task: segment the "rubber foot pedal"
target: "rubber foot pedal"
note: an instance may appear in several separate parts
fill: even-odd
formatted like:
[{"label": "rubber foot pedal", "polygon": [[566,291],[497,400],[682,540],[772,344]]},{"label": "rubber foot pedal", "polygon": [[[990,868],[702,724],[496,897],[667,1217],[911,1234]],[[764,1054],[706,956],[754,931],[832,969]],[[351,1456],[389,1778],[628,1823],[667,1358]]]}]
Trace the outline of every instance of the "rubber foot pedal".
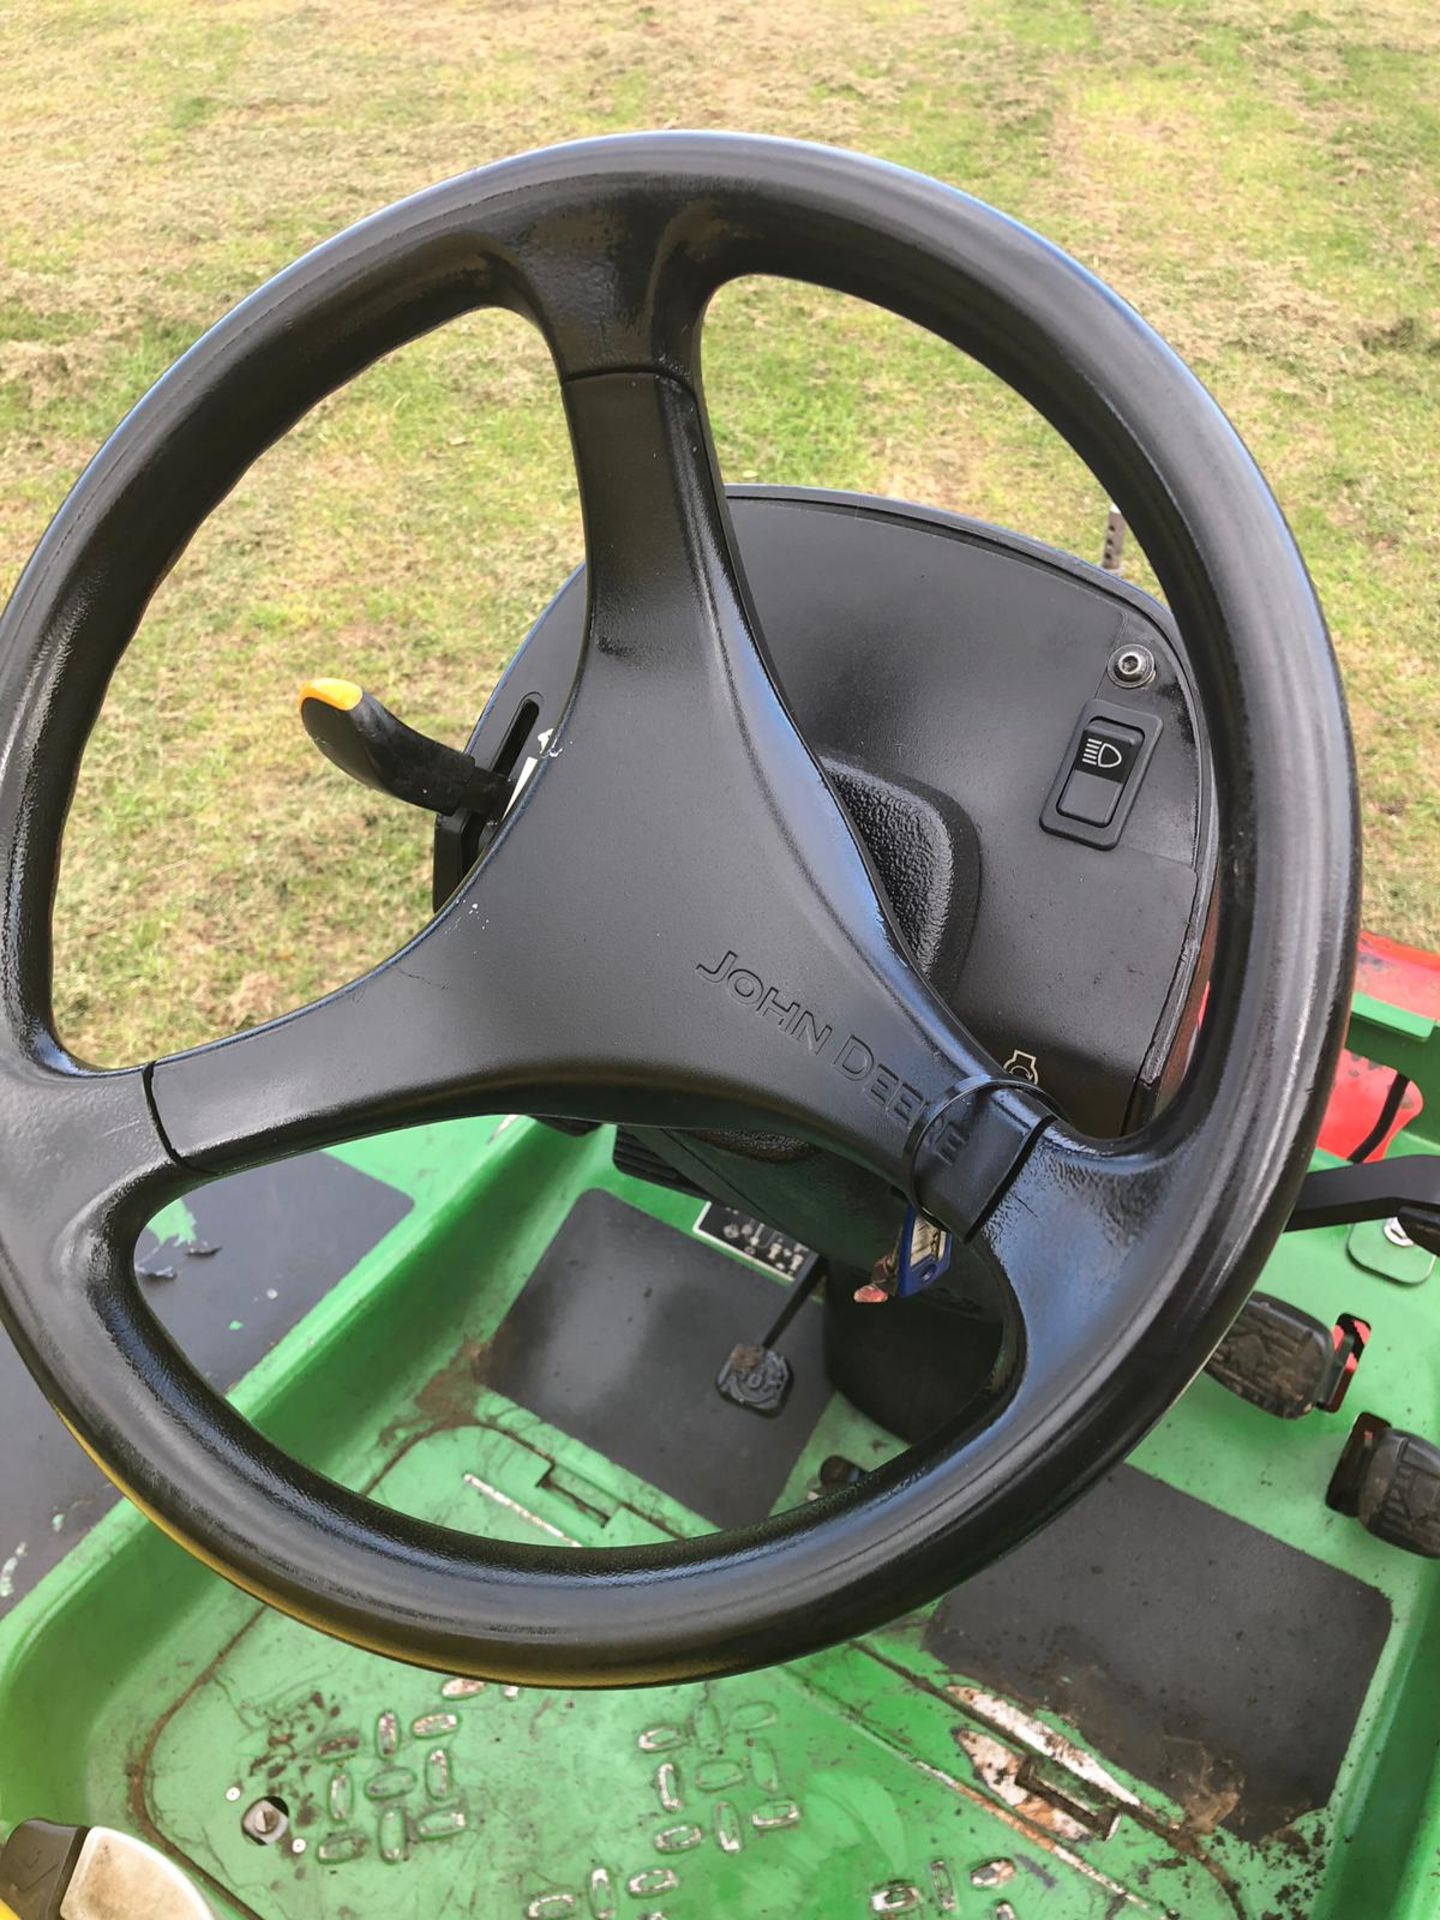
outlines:
[{"label": "rubber foot pedal", "polygon": [[1336,1349],[1331,1329],[1304,1312],[1272,1296],[1256,1293],[1245,1305],[1204,1371],[1229,1391],[1263,1411],[1283,1419],[1300,1419],[1330,1398]]},{"label": "rubber foot pedal", "polygon": [[1440,1447],[1419,1435],[1393,1427],[1373,1414],[1362,1414],[1355,1424],[1327,1490],[1327,1506],[1358,1520],[1375,1537],[1402,1550],[1422,1557],[1440,1559]]},{"label": "rubber foot pedal", "polygon": [[793,1370],[788,1360],[772,1347],[742,1343],[735,1346],[717,1376],[716,1387],[724,1399],[748,1411],[772,1418],[782,1412],[793,1381]]}]

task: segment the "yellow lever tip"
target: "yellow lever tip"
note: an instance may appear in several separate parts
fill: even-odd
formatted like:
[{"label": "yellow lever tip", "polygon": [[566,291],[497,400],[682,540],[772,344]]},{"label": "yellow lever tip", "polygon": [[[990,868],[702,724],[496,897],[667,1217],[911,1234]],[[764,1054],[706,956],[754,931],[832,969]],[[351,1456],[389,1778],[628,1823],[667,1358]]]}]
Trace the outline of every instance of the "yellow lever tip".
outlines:
[{"label": "yellow lever tip", "polygon": [[363,697],[363,689],[358,685],[345,679],[333,678],[319,678],[305,681],[300,690],[298,704],[302,709],[307,700],[316,700],[342,711],[350,711],[358,705]]}]

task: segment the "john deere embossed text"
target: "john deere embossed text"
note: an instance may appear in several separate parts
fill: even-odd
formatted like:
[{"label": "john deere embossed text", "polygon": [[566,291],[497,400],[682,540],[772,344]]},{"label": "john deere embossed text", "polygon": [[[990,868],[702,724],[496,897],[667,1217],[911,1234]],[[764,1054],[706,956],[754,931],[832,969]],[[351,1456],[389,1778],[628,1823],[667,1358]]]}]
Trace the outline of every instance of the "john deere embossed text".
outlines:
[{"label": "john deere embossed text", "polygon": [[738,1004],[760,1018],[775,1022],[778,1030],[867,1092],[886,1113],[909,1127],[919,1115],[924,1103],[923,1094],[882,1061],[862,1038],[852,1033],[837,1041],[835,1026],[763,978],[757,971],[741,965],[735,952],[729,949],[717,963],[696,962],[697,971],[732,996]]}]

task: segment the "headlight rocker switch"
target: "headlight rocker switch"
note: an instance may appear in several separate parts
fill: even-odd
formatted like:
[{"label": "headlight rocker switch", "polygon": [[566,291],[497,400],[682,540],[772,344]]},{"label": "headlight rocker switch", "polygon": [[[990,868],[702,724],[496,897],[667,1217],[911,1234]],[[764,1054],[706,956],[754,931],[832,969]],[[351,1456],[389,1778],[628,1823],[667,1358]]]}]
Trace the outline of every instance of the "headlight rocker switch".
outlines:
[{"label": "headlight rocker switch", "polygon": [[1080,716],[1042,811],[1041,824],[1045,830],[1104,849],[1117,844],[1163,724],[1158,715],[1101,701],[1092,701]]}]

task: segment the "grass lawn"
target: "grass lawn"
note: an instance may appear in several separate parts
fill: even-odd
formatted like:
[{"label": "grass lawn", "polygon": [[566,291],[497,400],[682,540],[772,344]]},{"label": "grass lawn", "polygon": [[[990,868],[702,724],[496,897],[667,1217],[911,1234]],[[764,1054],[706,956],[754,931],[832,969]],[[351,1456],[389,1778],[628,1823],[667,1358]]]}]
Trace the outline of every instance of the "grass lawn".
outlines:
[{"label": "grass lawn", "polygon": [[[55,507],[99,441],[172,358],[245,292],[311,244],[398,195],[509,152],[584,133],[687,124],[787,133],[866,149],[964,186],[1040,228],[1113,283],[1194,363],[1249,440],[1298,531],[1335,631],[1351,694],[1365,801],[1368,924],[1440,947],[1440,11],[1431,0],[861,0],[722,1],[468,0],[12,0],[0,13],[0,590],[7,591]],[[378,959],[427,916],[427,823],[344,782],[318,759],[293,716],[295,684],[313,671],[361,678],[415,723],[458,741],[532,618],[580,553],[560,405],[537,339],[516,319],[482,314],[381,363],[262,460],[165,583],[123,665],[82,775],[59,900],[58,1014],[62,1035],[91,1058],[125,1061],[282,1011]],[[1097,555],[1105,502],[1073,456],[988,377],[916,332],[811,290],[746,284],[721,296],[707,330],[706,371],[723,463],[729,476],[852,486],[928,499]]]}]

